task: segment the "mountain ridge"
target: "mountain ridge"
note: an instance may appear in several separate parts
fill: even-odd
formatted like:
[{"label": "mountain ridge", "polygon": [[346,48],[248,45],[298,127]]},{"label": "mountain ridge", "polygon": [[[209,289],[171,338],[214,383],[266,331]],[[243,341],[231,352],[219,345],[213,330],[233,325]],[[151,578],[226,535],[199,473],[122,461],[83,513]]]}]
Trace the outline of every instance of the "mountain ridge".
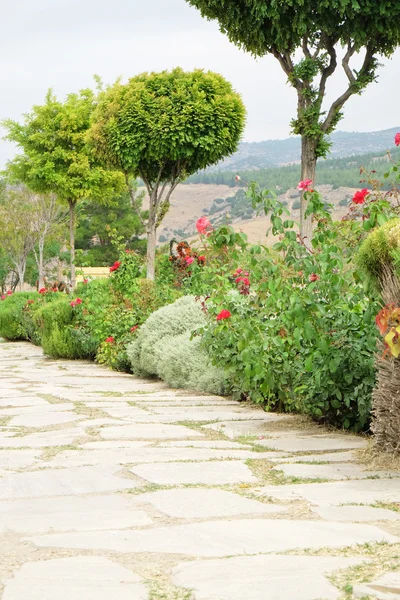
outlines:
[{"label": "mountain ridge", "polygon": [[[257,170],[264,167],[277,166],[298,163],[301,157],[301,141],[299,136],[291,136],[291,137],[279,140],[266,140],[259,142],[242,142],[237,152],[207,170],[210,172],[219,171]],[[384,152],[394,146],[394,136],[400,130],[400,126],[383,130],[368,132],[352,132],[338,131],[333,133],[330,137],[332,145],[328,158],[340,158],[365,154],[369,152]]]}]

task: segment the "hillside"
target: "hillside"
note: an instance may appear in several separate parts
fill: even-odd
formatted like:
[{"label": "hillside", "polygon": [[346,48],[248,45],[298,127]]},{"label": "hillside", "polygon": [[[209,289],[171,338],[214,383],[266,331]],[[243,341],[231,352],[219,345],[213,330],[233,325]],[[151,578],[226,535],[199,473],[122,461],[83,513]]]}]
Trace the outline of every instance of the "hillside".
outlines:
[{"label": "hillside", "polygon": [[[300,162],[300,137],[294,136],[283,140],[268,140],[260,142],[242,143],[239,149],[235,154],[207,171],[234,171],[259,169],[265,167],[285,165]],[[353,156],[372,152],[377,153],[384,152],[393,146],[394,135],[399,131],[400,127],[395,127],[390,129],[373,132],[349,132],[337,131],[331,135],[332,146],[330,154],[330,158],[339,158]]]}]

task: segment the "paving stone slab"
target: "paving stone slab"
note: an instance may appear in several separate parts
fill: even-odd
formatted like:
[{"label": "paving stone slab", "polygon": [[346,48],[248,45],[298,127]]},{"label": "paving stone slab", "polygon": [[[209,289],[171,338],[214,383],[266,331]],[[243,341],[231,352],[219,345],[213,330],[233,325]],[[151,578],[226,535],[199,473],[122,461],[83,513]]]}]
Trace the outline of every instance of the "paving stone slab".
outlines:
[{"label": "paving stone slab", "polygon": [[290,600],[335,600],[341,597],[340,591],[330,583],[327,577],[337,570],[344,569],[362,563],[363,558],[284,556],[246,556],[244,557],[192,562],[179,565],[173,569],[172,578],[174,584],[193,590],[193,600],[208,600],[212,599],[225,600]]},{"label": "paving stone slab", "polygon": [[377,600],[400,600],[400,573],[396,572],[388,572],[383,575],[373,582],[365,584],[358,584],[354,586],[353,593],[353,598],[359,598],[372,597]]},{"label": "paving stone slab", "polygon": [[184,426],[164,424],[136,424],[134,425],[122,425],[118,427],[107,427],[101,430],[101,437],[106,440],[121,439],[152,439],[156,440],[167,439],[182,439],[196,437],[202,437],[203,434]]},{"label": "paving stone slab", "polygon": [[137,510],[129,500],[121,496],[115,495],[100,495],[98,496],[67,496],[55,498],[45,498],[24,500],[0,501],[0,531],[4,532],[8,530],[23,533],[32,533],[79,530],[84,531],[110,529],[120,529],[148,525],[152,523],[151,519],[141,510]]},{"label": "paving stone slab", "polygon": [[12,417],[22,415],[34,416],[37,415],[47,415],[54,412],[56,413],[61,412],[70,412],[70,410],[73,415],[74,404],[65,402],[54,404],[50,404],[46,402],[45,406],[18,406],[10,408],[5,408],[0,410],[0,416],[3,417]]},{"label": "paving stone slab", "polygon": [[51,469],[33,472],[18,473],[5,476],[1,479],[0,492],[0,499],[14,499],[77,495],[82,494],[91,494],[128,489],[136,486],[135,481],[115,476],[115,468],[104,466],[96,466],[92,467],[82,467],[67,469]]},{"label": "paving stone slab", "polygon": [[211,429],[220,433],[232,439],[241,436],[253,436],[268,435],[268,423],[273,423],[291,418],[268,413],[264,413],[265,417],[261,420],[226,421],[222,423],[215,423],[203,426],[206,429]]},{"label": "paving stone slab", "polygon": [[84,417],[68,412],[54,411],[54,412],[34,414],[26,414],[13,417],[8,425],[11,427],[25,427],[44,428],[47,426],[57,425],[80,420]]},{"label": "paving stone slab", "polygon": [[192,440],[188,441],[181,441],[163,442],[158,445],[158,447],[169,448],[173,447],[178,448],[192,447],[195,448],[211,448],[228,449],[232,448],[237,449],[246,449],[248,450],[251,446],[233,441],[229,440],[213,440],[209,441],[197,440]]},{"label": "paving stone slab", "polygon": [[40,455],[40,451],[30,450],[2,450],[0,453],[0,468],[7,469],[17,469],[26,468],[31,466],[38,461]]},{"label": "paving stone slab", "polygon": [[5,582],[4,600],[66,600],[108,600],[112,598],[120,600],[148,600],[147,590],[140,577],[129,570],[103,557],[89,556],[78,556],[70,558],[54,559],[45,561],[25,563],[15,574],[14,578]]},{"label": "paving stone slab", "polygon": [[248,450],[224,449],[190,448],[147,448],[119,448],[104,450],[85,449],[86,445],[83,450],[69,450],[59,453],[49,464],[52,466],[63,467],[80,466],[94,464],[125,464],[148,463],[160,463],[178,461],[204,461],[220,459],[239,459],[243,460],[252,459],[263,459],[267,458],[266,453],[255,453]]},{"label": "paving stone slab", "polygon": [[333,463],[337,463],[352,462],[356,463],[356,454],[352,451],[345,452],[335,452],[331,453],[311,454],[299,455],[291,456],[287,454],[286,457],[274,459],[272,462],[281,463],[296,463],[300,462],[305,463],[316,463],[320,462]]},{"label": "paving stone slab", "polygon": [[117,552],[151,552],[186,555],[192,557],[218,557],[249,554],[280,552],[292,549],[317,549],[323,547],[340,548],[351,545],[378,542],[398,543],[400,539],[374,526],[362,524],[332,523],[321,521],[299,521],[279,519],[241,519],[232,521],[219,520],[145,530],[66,533],[29,537],[28,541],[32,542],[38,547],[47,547],[109,550]]},{"label": "paving stone slab", "polygon": [[214,462],[180,463],[176,462],[139,465],[130,469],[132,473],[148,481],[162,485],[191,484],[222,485],[232,483],[256,483],[257,480],[246,465],[239,461],[212,461]]},{"label": "paving stone slab", "polygon": [[283,505],[262,503],[224,490],[194,488],[190,489],[179,489],[161,490],[136,496],[137,502],[148,502],[159,511],[171,517],[186,519],[224,517],[236,515],[241,515],[282,513],[287,511],[290,507]]},{"label": "paving stone slab", "polygon": [[367,506],[359,506],[350,505],[346,506],[339,506],[335,507],[331,506],[327,507],[313,507],[313,512],[322,518],[329,521],[348,522],[366,522],[389,521],[396,521],[400,520],[400,513],[395,511]]},{"label": "paving stone slab", "polygon": [[84,429],[78,427],[74,429],[55,430],[46,432],[40,432],[21,437],[12,436],[12,432],[8,434],[0,433],[0,447],[11,448],[39,448],[60,446],[72,444],[73,441],[84,433]]},{"label": "paving stone slab", "polygon": [[379,502],[392,503],[396,503],[400,501],[400,479],[372,479],[370,480],[354,480],[324,483],[316,483],[289,485],[273,486],[265,486],[255,493],[265,497],[269,497],[282,500],[291,500],[304,499],[309,501],[312,505],[321,506],[339,506],[342,504],[362,504],[366,505],[375,504]]},{"label": "paving stone slab", "polygon": [[95,449],[102,450],[106,449],[125,448],[134,449],[146,447],[153,443],[150,441],[145,441],[116,440],[112,441],[103,441],[87,442],[78,447],[85,449]]},{"label": "paving stone slab", "polygon": [[48,402],[41,398],[33,396],[24,396],[23,394],[20,396],[16,394],[12,396],[7,393],[0,397],[0,416],[3,410],[9,407],[38,407],[47,406]]},{"label": "paving stone slab", "polygon": [[400,472],[393,472],[393,473],[374,471],[367,471],[359,465],[351,463],[338,463],[326,465],[302,464],[281,464],[273,468],[272,471],[278,471],[283,472],[286,476],[307,479],[345,480],[352,479],[366,479],[372,477],[384,478],[391,477],[400,477]]},{"label": "paving stone slab", "polygon": [[[186,421],[203,422],[209,421],[242,420],[249,420],[249,414],[242,414],[220,410],[210,411],[198,406],[199,410],[194,410],[193,407],[189,408],[180,407],[180,409],[166,412],[158,412],[155,410],[151,412],[143,410],[139,412],[142,409],[133,410],[129,406],[126,408],[119,407],[102,409],[111,416],[126,419],[134,422],[175,423]],[[250,418],[259,421],[263,420],[261,416],[263,414],[260,410],[260,413],[254,413],[255,416]]]},{"label": "paving stone slab", "polygon": [[367,442],[360,437],[347,435],[332,435],[318,435],[302,437],[290,436],[280,439],[274,439],[270,438],[257,442],[261,445],[264,445],[277,450],[288,452],[299,453],[321,451],[349,450],[361,448],[366,446]]}]

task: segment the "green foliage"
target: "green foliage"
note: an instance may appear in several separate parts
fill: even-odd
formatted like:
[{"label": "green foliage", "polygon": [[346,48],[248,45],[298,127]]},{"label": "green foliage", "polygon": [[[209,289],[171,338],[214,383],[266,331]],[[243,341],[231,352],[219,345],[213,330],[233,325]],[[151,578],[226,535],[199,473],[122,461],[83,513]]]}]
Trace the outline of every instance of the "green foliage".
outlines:
[{"label": "green foliage", "polygon": [[[211,297],[207,302],[210,315],[215,317],[222,309],[228,310],[232,317],[221,321],[214,320],[203,330],[203,341],[215,365],[224,369],[235,395],[248,397],[265,405],[268,410],[296,411],[312,415],[316,420],[359,431],[368,427],[372,389],[375,381],[374,366],[376,335],[374,319],[379,303],[368,298],[350,260],[340,249],[346,245],[340,237],[343,230],[348,236],[348,230],[333,226],[329,211],[317,193],[307,193],[308,211],[314,215],[316,227],[312,254],[299,242],[286,208],[267,191],[259,192],[254,185],[248,193],[255,204],[261,204],[271,219],[272,233],[280,239],[270,252],[253,245],[241,257],[247,264],[239,264],[249,272],[250,293],[245,292],[232,268],[221,268],[221,262],[213,257],[221,251],[213,246],[214,234],[208,238],[207,268],[202,272],[204,285],[208,280],[208,291]],[[364,218],[364,229],[358,229],[357,243],[366,236],[370,223]],[[370,206],[364,206],[365,214],[372,212]],[[384,217],[386,208],[378,203]],[[227,251],[230,258],[235,252]]]},{"label": "green foliage", "polygon": [[88,154],[85,139],[91,115],[97,99],[91,90],[84,90],[77,94],[69,94],[64,103],[59,102],[50,89],[43,105],[35,105],[30,113],[25,115],[23,124],[10,120],[4,120],[3,125],[8,132],[7,139],[15,143],[23,151],[8,166],[8,173],[14,180],[23,182],[32,190],[44,193],[54,192],[61,200],[76,202],[82,198],[106,199],[117,190],[124,189],[124,180],[120,173],[108,171],[94,163]]},{"label": "green foliage", "polygon": [[[199,10],[204,18],[217,21],[222,32],[236,45],[255,56],[262,56],[269,53],[277,58],[290,83],[297,92],[298,104],[297,117],[291,121],[293,132],[302,136],[303,142],[302,171],[304,176],[306,167],[311,168],[317,157],[325,157],[331,146],[326,136],[334,130],[342,116],[342,108],[351,95],[361,93],[376,77],[379,55],[391,56],[400,42],[400,6],[390,0],[335,0],[328,2],[324,0],[307,1],[295,0],[288,2],[267,2],[263,0],[248,0],[241,2],[234,0],[185,0]],[[338,64],[338,53],[342,47],[347,49],[342,62],[347,78],[346,87],[327,111],[322,109],[328,80],[334,73]],[[362,65],[359,71],[349,66],[350,60],[356,52],[364,54]]]},{"label": "green foliage", "polygon": [[35,300],[37,296],[37,293],[21,292],[8,296],[9,295],[4,296],[4,300],[0,300],[0,337],[3,337],[8,340],[21,340],[28,339],[24,323],[23,312],[28,300]]},{"label": "green foliage", "polygon": [[363,274],[367,277],[368,281],[379,288],[380,284],[385,268],[392,270],[398,268],[398,252],[400,248],[400,218],[394,218],[371,232],[361,246],[357,254],[356,259],[358,265]]},{"label": "green foliage", "polygon": [[106,205],[94,201],[83,202],[78,214],[76,235],[77,265],[82,266],[103,266],[112,263],[118,259],[118,250],[113,243],[112,231],[117,231],[122,243],[126,246],[143,249],[143,242],[139,242],[137,238],[143,231],[143,227],[138,216],[133,210],[129,194],[126,192],[117,196]]},{"label": "green foliage", "polygon": [[52,358],[61,358],[74,359],[87,358],[85,351],[81,344],[79,339],[74,335],[75,317],[74,309],[70,305],[70,299],[65,296],[54,301],[45,304],[35,312],[33,318],[36,325],[40,332],[41,344],[45,353]]},{"label": "green foliage", "polygon": [[196,70],[189,73],[178,68],[170,72],[143,74],[132,78],[125,86],[118,82],[100,95],[98,106],[94,113],[90,141],[97,156],[107,164],[146,181],[155,182],[159,175],[160,165],[164,165],[160,180],[169,182],[174,176],[174,171],[178,170],[180,179],[216,162],[235,151],[243,131],[245,110],[239,95],[234,92],[230,83],[218,74]]}]

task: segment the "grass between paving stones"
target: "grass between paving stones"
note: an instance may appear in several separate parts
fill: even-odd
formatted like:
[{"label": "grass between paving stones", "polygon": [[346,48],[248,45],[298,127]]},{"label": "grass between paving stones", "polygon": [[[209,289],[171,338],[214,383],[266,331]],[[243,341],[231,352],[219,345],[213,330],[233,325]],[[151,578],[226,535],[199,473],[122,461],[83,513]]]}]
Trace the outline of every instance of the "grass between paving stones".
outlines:
[{"label": "grass between paving stones", "polygon": [[398,503],[390,503],[380,502],[376,502],[376,503],[372,505],[372,507],[377,508],[379,508],[393,511],[398,512],[400,512],[400,502]]},{"label": "grass between paving stones", "polygon": [[364,557],[366,562],[359,565],[340,570],[328,577],[332,584],[341,590],[342,594],[340,600],[351,600],[354,598],[353,593],[353,586],[358,583],[365,583],[386,572],[400,570],[400,543],[392,544],[385,542],[374,542],[339,548],[303,549],[305,550],[289,550],[280,553],[286,555],[352,557]]},{"label": "grass between paving stones", "polygon": [[84,402],[78,401],[73,403],[74,407],[73,412],[77,413],[75,414],[86,416],[90,418],[109,418],[109,414],[103,410],[99,408],[91,407],[87,406]]},{"label": "grass between paving stones", "polygon": [[193,598],[192,591],[190,590],[175,586],[169,582],[163,581],[150,581],[146,582],[149,587],[149,600],[192,600]]},{"label": "grass between paving stones", "polygon": [[11,416],[7,416],[5,417],[0,417],[0,427],[6,427],[10,421],[13,417]]},{"label": "grass between paving stones", "polygon": [[60,453],[64,451],[76,451],[82,449],[78,445],[74,444],[69,444],[71,445],[51,446],[41,448],[42,452],[40,456],[40,460],[46,461],[50,460],[56,456]]},{"label": "grass between paving stones", "polygon": [[62,404],[68,402],[68,400],[64,398],[55,396],[51,394],[46,394],[36,393],[35,395],[39,398],[40,398],[46,401],[51,404]]},{"label": "grass between paving stones", "polygon": [[272,469],[277,466],[266,459],[248,459],[244,462],[250,469],[254,475],[254,476],[258,478],[262,484],[279,485],[305,483],[325,483],[329,481],[329,479],[321,478],[303,478],[287,476],[281,471]]}]

